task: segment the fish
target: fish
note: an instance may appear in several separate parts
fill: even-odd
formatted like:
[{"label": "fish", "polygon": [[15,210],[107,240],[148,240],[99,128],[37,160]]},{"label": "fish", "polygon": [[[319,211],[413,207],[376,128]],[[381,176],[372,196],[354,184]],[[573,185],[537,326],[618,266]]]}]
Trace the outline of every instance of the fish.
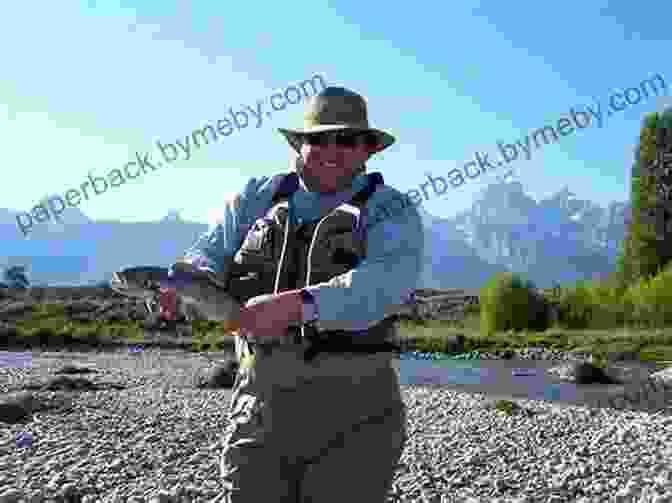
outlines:
[{"label": "fish", "polygon": [[124,269],[113,274],[109,284],[112,290],[126,297],[140,299],[147,301],[155,297],[159,288],[173,288],[184,303],[191,305],[204,319],[220,322],[226,332],[236,332],[239,328],[239,322],[242,306],[222,285],[215,277],[213,273],[201,270],[174,269],[170,274],[168,268],[149,266],[138,266]]}]

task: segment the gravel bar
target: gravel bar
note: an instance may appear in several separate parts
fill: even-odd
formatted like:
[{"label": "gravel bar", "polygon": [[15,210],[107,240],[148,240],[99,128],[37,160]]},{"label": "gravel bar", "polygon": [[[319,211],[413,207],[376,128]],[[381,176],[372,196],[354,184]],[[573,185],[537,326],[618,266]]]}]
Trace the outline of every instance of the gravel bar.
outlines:
[{"label": "gravel bar", "polygon": [[[217,502],[224,488],[219,479],[218,456],[226,423],[230,390],[194,390],[193,377],[221,355],[202,356],[181,351],[149,350],[133,354],[123,351],[100,353],[34,353],[31,368],[0,369],[0,392],[7,396],[16,392],[19,386],[47,376],[67,362],[96,367],[105,378],[127,384],[128,389],[73,393],[71,409],[58,414],[36,413],[27,425],[0,425],[0,503],[56,501],[111,502]],[[672,419],[671,415],[581,407],[520,399],[515,401],[519,407],[510,416],[496,410],[486,395],[465,393],[432,386],[402,386],[402,392],[408,411],[408,439],[387,502],[672,502]],[[20,432],[31,432],[35,438],[31,448],[17,448],[15,439]]]}]

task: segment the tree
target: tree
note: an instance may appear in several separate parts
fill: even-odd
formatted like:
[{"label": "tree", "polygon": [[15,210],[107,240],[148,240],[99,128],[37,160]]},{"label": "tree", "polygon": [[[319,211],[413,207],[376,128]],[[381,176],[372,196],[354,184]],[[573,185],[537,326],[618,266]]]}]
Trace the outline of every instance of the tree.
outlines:
[{"label": "tree", "polygon": [[628,225],[622,253],[618,261],[618,269],[626,282],[631,283],[639,279],[656,275],[672,258],[672,181],[672,108],[660,113],[651,113],[644,118],[638,146],[635,152],[635,162],[632,169],[631,192],[632,216]]},{"label": "tree", "polygon": [[25,289],[29,289],[30,285],[26,271],[25,266],[11,266],[5,270],[3,279],[5,283],[7,283],[10,288]]}]

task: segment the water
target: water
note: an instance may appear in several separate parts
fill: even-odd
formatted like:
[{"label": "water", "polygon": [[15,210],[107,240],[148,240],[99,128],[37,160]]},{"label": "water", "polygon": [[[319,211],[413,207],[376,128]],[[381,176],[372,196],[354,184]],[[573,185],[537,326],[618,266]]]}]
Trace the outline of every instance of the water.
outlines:
[{"label": "water", "polygon": [[4,351],[0,351],[0,368],[28,368],[32,367],[32,352],[20,352]]},{"label": "water", "polygon": [[[622,391],[625,387],[619,384],[609,385],[600,384],[588,385],[580,385],[562,380],[546,372],[549,368],[561,365],[562,361],[540,360],[455,360],[446,359],[435,361],[429,360],[400,359],[393,362],[398,372],[400,385],[439,385],[466,392],[483,393],[504,398],[518,398],[554,401],[577,404],[586,404],[594,400]],[[644,364],[631,363],[636,367],[642,367],[636,373],[639,379],[648,374],[648,367]]]}]

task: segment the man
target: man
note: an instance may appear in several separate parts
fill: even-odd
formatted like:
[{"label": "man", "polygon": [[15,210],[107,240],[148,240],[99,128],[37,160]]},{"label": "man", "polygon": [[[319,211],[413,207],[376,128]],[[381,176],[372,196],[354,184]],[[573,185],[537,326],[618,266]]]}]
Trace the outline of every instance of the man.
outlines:
[{"label": "man", "polygon": [[231,503],[254,502],[385,502],[406,437],[404,406],[387,339],[396,334],[395,313],[402,310],[409,294],[416,288],[421,266],[423,231],[419,213],[411,201],[384,183],[381,173],[366,174],[366,161],[396,141],[390,134],[369,127],[366,103],[361,96],[344,88],[329,87],[308,102],[303,130],[279,129],[293,149],[295,173],[271,178],[250,179],[242,193],[225,206],[222,218],[172,268],[208,272],[221,279],[231,293],[239,292],[244,302],[235,349],[241,365],[234,387],[220,468],[228,489],[224,500]]}]

